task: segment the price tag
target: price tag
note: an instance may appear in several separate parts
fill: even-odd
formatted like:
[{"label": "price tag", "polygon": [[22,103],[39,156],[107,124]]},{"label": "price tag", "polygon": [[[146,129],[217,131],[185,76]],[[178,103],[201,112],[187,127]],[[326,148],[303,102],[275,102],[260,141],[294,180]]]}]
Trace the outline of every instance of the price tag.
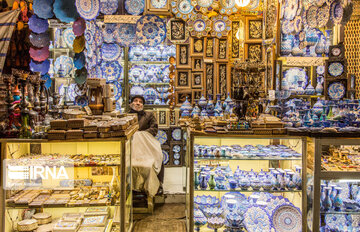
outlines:
[{"label": "price tag", "polygon": [[269,90],[269,100],[273,101],[274,99],[275,101],[275,90]]}]

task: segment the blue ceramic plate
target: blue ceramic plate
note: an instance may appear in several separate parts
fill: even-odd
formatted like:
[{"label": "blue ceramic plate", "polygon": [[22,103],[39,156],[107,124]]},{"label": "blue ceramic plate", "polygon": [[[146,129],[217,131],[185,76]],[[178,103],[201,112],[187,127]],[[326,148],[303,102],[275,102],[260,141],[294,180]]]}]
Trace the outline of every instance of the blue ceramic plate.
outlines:
[{"label": "blue ceramic plate", "polygon": [[103,40],[107,43],[111,43],[115,42],[115,40],[117,33],[117,25],[115,24],[105,24],[102,31],[103,36]]},{"label": "blue ceramic plate", "polygon": [[76,6],[77,10],[81,17],[85,19],[86,20],[90,20],[97,19],[95,18],[99,15],[100,7],[100,1],[98,0],[76,0]]},{"label": "blue ceramic plate", "polygon": [[332,62],[334,63],[330,63],[328,67],[328,71],[331,76],[336,77],[337,77],[343,74],[344,70],[344,65],[340,62]]},{"label": "blue ceramic plate", "polygon": [[245,212],[244,217],[245,218],[243,222],[247,231],[253,231],[270,232],[272,227],[271,224],[271,220],[269,215],[263,207],[253,205]]},{"label": "blue ceramic plate", "polygon": [[115,13],[117,11],[118,7],[118,0],[100,0],[100,12],[105,15],[111,15]]},{"label": "blue ceramic plate", "polygon": [[177,153],[181,151],[181,146],[179,145],[174,145],[173,148],[173,152]]},{"label": "blue ceramic plate", "polygon": [[54,0],[34,0],[33,2],[33,6],[34,12],[37,16],[44,19],[48,19],[53,17],[54,16],[52,6],[54,2]]},{"label": "blue ceramic plate", "polygon": [[29,66],[30,66],[30,70],[34,72],[39,72],[42,74],[40,75],[45,75],[48,71],[50,67],[50,63],[48,59],[44,60],[46,61],[41,62],[37,62],[31,59]]},{"label": "blue ceramic plate", "polygon": [[299,82],[301,82],[302,87],[305,89],[308,83],[308,78],[305,70],[301,68],[290,68],[284,72],[284,77],[287,81],[289,85],[289,89],[292,90],[297,89],[298,85],[299,87]]},{"label": "blue ceramic plate", "polygon": [[139,15],[144,11],[145,5],[145,1],[143,0],[125,0],[125,8],[128,13],[132,15]]},{"label": "blue ceramic plate", "polygon": [[330,213],[325,215],[325,222],[327,227],[332,231],[348,231],[344,229],[344,225],[345,227],[347,223],[346,215],[344,214],[332,214]]},{"label": "blue ceramic plate", "polygon": [[69,48],[73,48],[73,43],[75,39],[75,34],[73,32],[72,28],[68,28],[63,31],[62,36],[65,41],[65,42],[68,47]]},{"label": "blue ceramic plate", "polygon": [[167,135],[166,131],[162,130],[158,130],[158,132],[155,138],[159,141],[161,145],[165,144],[167,140]]},{"label": "blue ceramic plate", "polygon": [[176,159],[173,161],[174,165],[180,165],[180,161]]},{"label": "blue ceramic plate", "polygon": [[145,72],[142,66],[135,65],[131,67],[129,74],[129,81],[134,82],[140,82],[140,80],[143,80],[145,76]]},{"label": "blue ceramic plate", "polygon": [[53,11],[57,19],[58,19],[62,22],[69,23],[74,22],[79,16],[79,15],[76,9],[75,2],[74,0],[55,0],[53,7]]},{"label": "blue ceramic plate", "polygon": [[144,93],[144,97],[147,104],[153,104],[156,99],[158,96],[158,92],[153,88],[149,88],[145,89]]},{"label": "blue ceramic plate", "polygon": [[116,100],[119,100],[121,98],[122,94],[122,88],[120,82],[114,81],[116,82],[112,82],[112,83],[114,87],[114,96]]},{"label": "blue ceramic plate", "polygon": [[169,161],[169,155],[167,151],[164,150],[162,151],[163,155],[163,164],[166,165]]},{"label": "blue ceramic plate", "polygon": [[272,223],[275,230],[275,231],[282,232],[301,232],[302,230],[302,215],[299,209],[299,208],[289,204],[285,204],[275,207],[277,208],[273,211],[272,218]]},{"label": "blue ceramic plate", "polygon": [[177,128],[173,130],[172,133],[172,138],[177,141],[180,141],[181,139],[181,129],[179,128]]},{"label": "blue ceramic plate", "polygon": [[28,22],[29,28],[32,31],[39,34],[46,32],[49,26],[48,21],[45,19],[40,18],[36,15],[35,14],[30,17]]},{"label": "blue ceramic plate", "polygon": [[339,100],[344,97],[346,90],[344,85],[340,82],[333,82],[335,83],[331,83],[328,88],[328,93],[329,97],[333,100]]},{"label": "blue ceramic plate", "polygon": [[116,40],[120,45],[121,46],[129,47],[135,45],[136,43],[136,24],[118,24],[118,26]]},{"label": "blue ceramic plate", "polygon": [[102,73],[104,78],[109,82],[117,81],[120,77],[121,73],[123,69],[121,65],[117,62],[119,61],[113,61],[111,62],[102,62],[101,65]]},{"label": "blue ceramic plate", "polygon": [[54,65],[54,69],[55,73],[59,75],[60,77],[64,77],[69,75],[73,69],[73,59],[67,56],[63,55],[61,55],[61,56],[57,58]]},{"label": "blue ceramic plate", "polygon": [[144,88],[141,86],[140,86],[134,85],[136,86],[132,86],[130,90],[130,96],[141,95],[145,94],[144,93]]},{"label": "blue ceramic plate", "polygon": [[115,43],[103,43],[101,47],[101,58],[105,61],[114,61],[118,59],[121,55],[121,49],[119,45]]},{"label": "blue ceramic plate", "polygon": [[138,40],[138,42],[146,46],[155,46],[162,43],[164,40],[166,36],[166,26],[164,22],[159,16],[153,15],[145,15],[140,18],[137,22],[136,27],[136,33]]},{"label": "blue ceramic plate", "polygon": [[34,46],[38,48],[46,47],[50,45],[50,38],[48,33],[37,34],[32,32],[29,37],[30,43]]},{"label": "blue ceramic plate", "polygon": [[173,158],[176,159],[180,159],[180,154],[178,153],[174,153]]},{"label": "blue ceramic plate", "polygon": [[76,69],[80,69],[84,67],[85,63],[85,57],[84,52],[80,52],[82,53],[76,53],[74,57],[74,65]]}]

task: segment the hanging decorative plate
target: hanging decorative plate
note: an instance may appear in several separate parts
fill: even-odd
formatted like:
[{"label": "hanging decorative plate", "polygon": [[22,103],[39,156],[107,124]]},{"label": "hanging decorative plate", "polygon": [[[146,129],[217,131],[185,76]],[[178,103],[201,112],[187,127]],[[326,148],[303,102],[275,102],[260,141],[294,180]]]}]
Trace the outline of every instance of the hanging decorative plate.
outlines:
[{"label": "hanging decorative plate", "polygon": [[283,197],[284,196],[273,196],[267,200],[267,204],[266,208],[270,216],[271,215],[272,215],[274,210],[280,205],[289,204],[293,205],[292,204],[288,199]]},{"label": "hanging decorative plate", "polygon": [[144,15],[137,21],[136,28],[136,35],[138,39],[138,42],[146,46],[155,46],[163,42],[166,36],[166,26],[163,20],[159,17],[155,15]]},{"label": "hanging decorative plate", "polygon": [[200,11],[201,13],[206,14],[214,9],[213,5],[214,1],[215,0],[194,0],[193,2],[192,0],[192,5],[193,5],[196,11]]},{"label": "hanging decorative plate", "polygon": [[118,44],[114,43],[103,43],[101,47],[101,58],[106,61],[114,61],[118,59],[121,55],[121,48]]},{"label": "hanging decorative plate", "polygon": [[97,19],[95,18],[99,15],[100,5],[100,1],[98,0],[76,0],[76,6],[77,10],[81,17],[85,19],[86,20],[90,20]]},{"label": "hanging decorative plate", "polygon": [[294,21],[287,20],[283,20],[281,27],[281,29],[282,33],[287,35],[290,34],[295,30]]},{"label": "hanging decorative plate", "polygon": [[323,5],[323,6],[318,9],[317,14],[317,23],[318,23],[317,27],[320,28],[325,27],[328,22],[328,21],[330,17],[330,7],[326,4]]},{"label": "hanging decorative plate", "polygon": [[48,21],[45,19],[40,18],[36,15],[35,14],[31,16],[28,22],[29,28],[32,31],[39,34],[46,32],[49,26]]},{"label": "hanging decorative plate", "polygon": [[136,82],[140,82],[140,80],[143,80],[145,76],[145,71],[142,66],[135,65],[130,69],[129,76],[129,81]]},{"label": "hanging decorative plate", "polygon": [[192,17],[194,8],[192,4],[191,5],[191,0],[172,0],[171,3],[172,12],[174,13],[177,18],[180,18],[186,21],[190,18]]},{"label": "hanging decorative plate", "polygon": [[303,24],[302,17],[300,16],[296,16],[293,23],[294,27],[294,31],[297,33],[298,33],[303,30]]},{"label": "hanging decorative plate", "polygon": [[181,139],[181,129],[179,128],[175,128],[177,129],[173,129],[172,134],[172,138],[177,141],[180,141]]},{"label": "hanging decorative plate", "polygon": [[73,42],[73,50],[75,53],[79,53],[83,51],[85,47],[85,37],[83,36],[79,36],[75,38]]},{"label": "hanging decorative plate", "polygon": [[87,72],[86,68],[81,68],[83,69],[79,69],[75,71],[75,76],[74,80],[77,84],[81,85],[85,83],[87,78]]},{"label": "hanging decorative plate", "polygon": [[[338,185],[336,186],[342,188],[342,190],[340,194],[340,197],[343,199],[349,199],[350,195],[351,192],[349,183],[343,182],[339,182],[334,184]],[[344,94],[345,92],[345,87],[344,89]]]},{"label": "hanging decorative plate", "polygon": [[116,37],[116,41],[121,45],[119,46],[129,47],[135,45],[137,40],[136,35],[136,24],[117,24]]},{"label": "hanging decorative plate", "polygon": [[250,10],[254,10],[255,9],[259,6],[260,0],[250,0],[250,2],[247,6],[246,8]]},{"label": "hanging decorative plate", "polygon": [[274,211],[272,215],[272,221],[275,231],[280,232],[301,232],[302,230],[302,215],[299,209],[292,205],[286,204],[277,207]]},{"label": "hanging decorative plate", "polygon": [[161,145],[165,144],[167,141],[167,135],[166,131],[162,130],[158,130],[158,132],[155,138],[159,141]]},{"label": "hanging decorative plate", "polygon": [[75,36],[80,36],[84,34],[86,27],[86,23],[84,19],[80,17],[73,23],[72,29],[73,27],[73,32]]},{"label": "hanging decorative plate", "polygon": [[88,105],[88,100],[86,96],[77,96],[75,99],[75,104],[80,106],[84,107]]},{"label": "hanging decorative plate", "polygon": [[235,4],[235,0],[220,0],[220,4],[221,8],[220,9],[220,13],[223,14],[230,15],[237,12],[238,10],[238,9]]},{"label": "hanging decorative plate", "polygon": [[60,77],[64,77],[69,75],[71,72],[73,68],[73,59],[67,56],[63,55],[61,55],[61,56],[57,58],[54,64],[54,69],[55,73],[57,73]]},{"label": "hanging decorative plate", "polygon": [[38,48],[48,47],[50,44],[50,38],[48,33],[37,34],[32,32],[29,36],[30,43],[34,46]]},{"label": "hanging decorative plate", "polygon": [[152,66],[149,66],[147,71],[146,74],[146,81],[153,83],[157,83],[158,81],[158,76],[159,78],[162,71],[159,66],[155,65],[150,65]]},{"label": "hanging decorative plate", "polygon": [[92,56],[87,57],[86,62],[86,66],[88,70],[89,70],[98,64],[97,61],[96,53],[94,52]]},{"label": "hanging decorative plate", "polygon": [[108,82],[117,81],[119,78],[123,69],[121,65],[117,62],[119,61],[113,61],[111,62],[102,62],[101,65],[102,72],[103,76],[107,81]]},{"label": "hanging decorative plate", "polygon": [[341,2],[339,0],[335,0],[331,5],[331,20],[336,24],[340,24],[343,18],[344,10],[342,6],[341,7]]},{"label": "hanging decorative plate", "polygon": [[172,44],[175,44],[186,43],[189,37],[189,34],[186,22],[181,19],[170,19],[167,24],[167,39],[171,41]]},{"label": "hanging decorative plate", "polygon": [[308,213],[307,214],[307,226],[309,231],[312,232],[313,222],[313,214],[312,209],[309,209]]},{"label": "hanging decorative plate", "polygon": [[224,16],[218,15],[219,16],[212,17],[212,26],[211,35],[220,38],[224,36],[227,36],[229,31],[231,30],[231,20],[229,20],[228,16]]},{"label": "hanging decorative plate", "polygon": [[334,63],[330,63],[328,67],[328,71],[331,76],[336,77],[340,76],[342,75],[344,71],[344,67],[342,63],[340,62],[332,62]]},{"label": "hanging decorative plate", "polygon": [[180,165],[180,161],[179,160],[175,160],[173,161],[174,165]]},{"label": "hanging decorative plate", "polygon": [[36,61],[41,62],[46,60],[49,56],[49,47],[45,47],[38,49],[31,47],[29,51],[30,55],[31,58]]},{"label": "hanging decorative plate", "polygon": [[170,65],[167,65],[163,68],[162,73],[162,77],[160,78],[164,79],[168,78],[169,74],[170,74],[170,70],[169,69]]},{"label": "hanging decorative plate", "polygon": [[53,17],[54,15],[52,10],[52,6],[54,2],[54,0],[34,0],[33,3],[33,9],[35,14],[39,17],[44,19],[48,19]]},{"label": "hanging decorative plate", "polygon": [[114,82],[112,82],[112,83],[114,87],[114,97],[117,101],[118,100],[121,98],[122,94],[122,87],[120,82],[116,81]]},{"label": "hanging decorative plate", "polygon": [[94,35],[94,41],[96,45],[96,47],[101,46],[104,41],[104,37],[101,29],[97,26],[96,25],[96,29]]},{"label": "hanging decorative plate", "polygon": [[52,81],[49,75],[48,74],[44,74],[46,75],[41,76],[41,79],[46,81],[45,84],[45,88],[48,89],[51,87]]},{"label": "hanging decorative plate", "polygon": [[299,81],[301,82],[303,88],[305,89],[308,83],[308,78],[305,70],[301,68],[290,68],[284,72],[284,77],[287,82],[288,82],[290,90],[291,89],[297,89],[297,88],[299,85]]},{"label": "hanging decorative plate", "polygon": [[76,53],[74,57],[74,66],[76,69],[80,69],[84,67],[85,63],[85,57],[84,52],[80,52],[82,53]]},{"label": "hanging decorative plate", "polygon": [[169,155],[167,151],[163,150],[162,149],[163,157],[163,164],[166,165],[169,161]]},{"label": "hanging decorative plate", "polygon": [[143,87],[138,85],[135,85],[131,87],[130,92],[130,96],[141,95],[145,94],[144,93],[144,89]]},{"label": "hanging decorative plate", "polygon": [[145,1],[143,0],[125,0],[125,8],[128,13],[132,15],[141,15],[139,14],[143,13],[145,6]]},{"label": "hanging decorative plate", "polygon": [[73,32],[72,28],[68,28],[64,30],[62,34],[62,38],[64,39],[66,44],[69,48],[73,48],[73,44],[75,39],[75,34]]},{"label": "hanging decorative plate", "polygon": [[174,153],[173,158],[176,159],[180,159],[180,153]]},{"label": "hanging decorative plate", "polygon": [[323,75],[325,72],[325,66],[323,65],[319,66],[316,68],[316,73],[319,75]]},{"label": "hanging decorative plate", "polygon": [[288,20],[293,20],[295,17],[296,16],[299,5],[299,0],[287,0],[285,4],[284,14],[284,18]]},{"label": "hanging decorative plate", "polygon": [[309,7],[306,12],[306,23],[310,28],[314,28],[317,27],[318,23],[317,21],[317,17],[318,7],[317,7],[313,5]]},{"label": "hanging decorative plate", "polygon": [[244,220],[243,222],[248,232],[249,231],[255,231],[270,232],[271,230],[271,223],[270,218],[268,214],[264,208],[257,206],[250,206],[252,207],[248,208],[244,215]]},{"label": "hanging decorative plate", "polygon": [[188,28],[190,32],[191,36],[202,37],[203,37],[207,36],[210,31],[212,27],[211,28],[212,21],[205,15],[198,13],[188,21]]},{"label": "hanging decorative plate", "polygon": [[115,13],[117,11],[118,7],[118,0],[100,0],[100,12],[105,15],[111,15]]},{"label": "hanging decorative plate", "polygon": [[42,74],[40,75],[45,75],[48,71],[50,67],[50,63],[49,60],[46,59],[45,61],[41,62],[37,62],[31,59],[29,66],[30,66],[30,70],[33,72],[39,72]]},{"label": "hanging decorative plate", "polygon": [[344,227],[347,223],[347,220],[346,215],[342,214],[332,214],[330,213],[325,215],[325,222],[327,227],[332,231],[346,231],[344,230],[343,229],[343,225]]},{"label": "hanging decorative plate", "polygon": [[173,152],[177,153],[181,151],[181,146],[179,145],[174,145],[173,148]]},{"label": "hanging decorative plate", "polygon": [[115,42],[116,35],[118,34],[117,31],[117,25],[115,24],[105,24],[102,31],[103,36],[103,40],[107,43],[111,43]]},{"label": "hanging decorative plate", "polygon": [[344,97],[345,93],[345,87],[342,83],[338,82],[333,82],[335,83],[330,84],[328,88],[328,93],[329,97],[333,100],[339,100]]},{"label": "hanging decorative plate", "polygon": [[145,95],[143,95],[147,104],[153,104],[153,103],[156,99],[158,96],[158,92],[153,88],[147,88],[146,90],[145,88],[144,94]]},{"label": "hanging decorative plate", "polygon": [[75,2],[74,0],[55,0],[53,7],[53,11],[57,19],[59,19],[61,22],[68,23],[74,22],[78,17],[80,17],[76,9]]}]

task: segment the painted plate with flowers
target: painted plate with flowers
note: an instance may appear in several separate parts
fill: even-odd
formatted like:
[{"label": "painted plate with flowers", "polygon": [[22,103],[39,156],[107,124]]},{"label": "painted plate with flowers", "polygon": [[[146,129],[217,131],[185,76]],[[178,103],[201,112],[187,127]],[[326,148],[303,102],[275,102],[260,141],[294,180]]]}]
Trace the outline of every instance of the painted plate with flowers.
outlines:
[{"label": "painted plate with flowers", "polygon": [[137,21],[136,28],[136,35],[138,39],[138,42],[146,46],[155,46],[163,42],[166,36],[166,26],[164,22],[159,16],[153,15],[144,15]]},{"label": "painted plate with flowers", "polygon": [[208,35],[212,28],[212,22],[207,16],[200,13],[198,13],[188,21],[188,25],[191,36],[198,37],[204,37]]},{"label": "painted plate with flowers", "polygon": [[125,0],[125,8],[128,13],[132,15],[141,15],[139,14],[143,13],[145,6],[145,1],[143,0]]},{"label": "painted plate with flowers", "polygon": [[105,61],[114,61],[118,59],[121,55],[121,48],[118,44],[114,43],[103,43],[101,47],[101,58]]},{"label": "painted plate with flowers", "polygon": [[329,97],[333,100],[339,100],[344,97],[345,93],[345,86],[340,82],[334,82],[330,84],[328,88],[328,93]]},{"label": "painted plate with flowers", "polygon": [[171,8],[173,13],[175,14],[176,18],[180,18],[186,21],[193,16],[194,7],[191,2],[191,0],[172,0],[171,3]]},{"label": "painted plate with flowers", "polygon": [[101,64],[101,66],[103,77],[108,81],[106,82],[110,82],[118,80],[120,76],[123,69],[121,65],[120,65],[118,61],[104,62],[104,60]]},{"label": "painted plate with flowers", "polygon": [[100,7],[100,1],[98,0],[76,0],[76,6],[77,10],[81,17],[85,19],[86,20],[90,20],[97,19],[95,18],[99,15]]},{"label": "painted plate with flowers", "polygon": [[224,36],[227,36],[229,31],[231,30],[231,20],[229,20],[228,16],[223,16],[219,15],[212,18],[212,26],[211,35],[220,38]]},{"label": "painted plate with flowers", "polygon": [[111,15],[115,13],[117,11],[118,7],[118,0],[100,0],[100,12],[105,15]]},{"label": "painted plate with flowers", "polygon": [[121,46],[129,47],[135,45],[137,40],[136,35],[136,24],[119,24],[117,25],[116,36],[116,40],[120,45]]}]

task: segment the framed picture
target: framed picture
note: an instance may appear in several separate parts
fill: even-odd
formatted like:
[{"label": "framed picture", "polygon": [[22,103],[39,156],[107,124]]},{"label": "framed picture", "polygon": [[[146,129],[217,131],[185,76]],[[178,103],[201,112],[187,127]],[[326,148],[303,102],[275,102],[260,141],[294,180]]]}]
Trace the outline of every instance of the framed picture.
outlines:
[{"label": "framed picture", "polygon": [[245,58],[247,59],[251,62],[258,62],[262,61],[263,57],[262,43],[250,43],[249,44],[245,44],[246,50]]},{"label": "framed picture", "polygon": [[220,62],[223,61],[228,61],[228,40],[226,39],[218,39],[216,43],[216,60]]},{"label": "framed picture", "polygon": [[246,35],[245,40],[247,41],[260,42],[262,39],[263,28],[262,27],[263,25],[262,20],[261,18],[257,18],[250,17],[246,18],[246,27],[245,32],[246,30]]},{"label": "framed picture", "polygon": [[221,100],[225,100],[227,97],[228,92],[230,92],[230,66],[226,63],[217,63],[216,65],[217,81],[217,93],[219,93],[221,97]]},{"label": "framed picture", "polygon": [[204,65],[203,58],[199,57],[192,57],[192,71],[203,71],[204,67]]},{"label": "framed picture", "polygon": [[275,51],[275,47],[273,46],[269,46],[266,52],[265,59],[266,68],[265,75],[265,91],[267,95],[268,91],[274,89],[274,65],[275,55],[274,57]]},{"label": "framed picture", "polygon": [[281,86],[282,74],[282,61],[280,60],[276,60],[275,63],[275,76],[276,90],[281,90]]},{"label": "framed picture", "polygon": [[189,42],[189,33],[187,27],[186,22],[181,19],[177,19],[173,18],[174,19],[170,19],[167,24],[167,38],[174,44],[180,44],[180,43],[184,44]]},{"label": "framed picture", "polygon": [[177,89],[184,88],[190,88],[191,83],[190,82],[190,70],[177,70],[176,73],[176,81],[175,85]]},{"label": "framed picture", "polygon": [[236,35],[237,35],[238,31],[240,27],[240,21],[232,21],[231,39],[231,58],[240,58],[240,42]]},{"label": "framed picture", "polygon": [[201,97],[203,93],[203,90],[197,89],[193,89],[192,91],[192,95],[193,99],[192,104],[195,104],[196,100],[197,102]]},{"label": "framed picture", "polygon": [[169,121],[170,126],[177,125],[176,114],[175,110],[170,110],[169,115],[169,120],[170,122]]},{"label": "framed picture", "polygon": [[204,57],[207,58],[212,58],[214,57],[215,49],[215,38],[207,37],[205,40],[205,52]]},{"label": "framed picture", "polygon": [[205,83],[205,88],[204,88],[206,96],[211,95],[213,95],[215,91],[215,70],[214,63],[206,63],[205,66],[205,75],[204,79]]},{"label": "framed picture", "polygon": [[187,96],[189,102],[192,102],[192,93],[191,89],[186,89],[188,90],[183,90],[175,91],[175,101],[177,106],[181,106],[185,101]]},{"label": "framed picture", "polygon": [[189,57],[190,57],[189,50],[189,45],[183,44],[179,44],[178,46],[177,44],[176,55],[177,59],[176,60],[176,67],[179,68],[191,68],[191,61]]},{"label": "framed picture", "polygon": [[204,53],[204,38],[192,38],[194,37],[190,38],[190,50],[191,56],[199,56],[203,57]]},{"label": "framed picture", "polygon": [[192,88],[202,88],[203,86],[203,72],[193,72],[192,75]]},{"label": "framed picture", "polygon": [[158,124],[160,128],[161,126],[165,127],[169,126],[168,117],[169,119],[168,111],[166,110],[159,110],[158,113]]},{"label": "framed picture", "polygon": [[164,15],[171,15],[170,2],[170,0],[146,0],[145,3],[146,4],[145,9],[145,14],[149,14]]}]

